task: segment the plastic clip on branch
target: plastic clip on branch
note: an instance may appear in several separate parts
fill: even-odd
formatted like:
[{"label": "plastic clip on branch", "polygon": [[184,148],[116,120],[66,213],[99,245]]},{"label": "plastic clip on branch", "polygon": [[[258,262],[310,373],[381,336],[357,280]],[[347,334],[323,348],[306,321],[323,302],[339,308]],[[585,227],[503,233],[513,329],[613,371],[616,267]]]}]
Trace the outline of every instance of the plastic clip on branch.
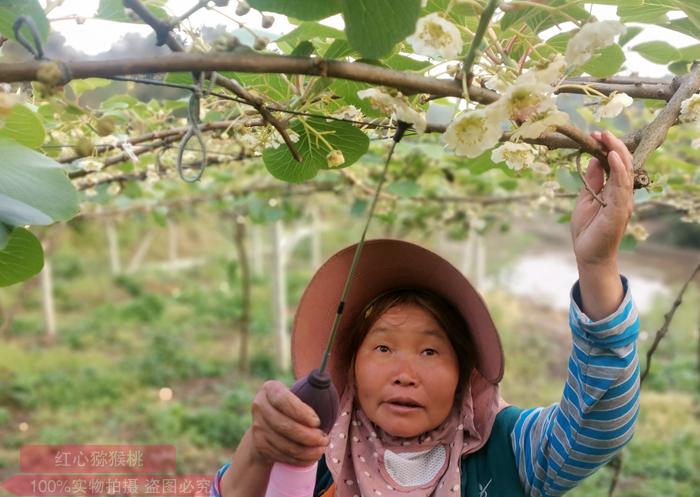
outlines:
[{"label": "plastic clip on branch", "polygon": [[[16,19],[13,25],[13,31],[17,42],[33,55],[36,60],[42,60],[45,58],[40,35],[37,27],[34,21],[30,16],[22,15]],[[23,25],[26,25],[29,30],[33,39],[34,45],[31,44],[20,32]]]},{"label": "plastic clip on branch", "polygon": [[[199,90],[195,90],[192,94],[189,101],[188,114],[188,129],[181,141],[178,149],[177,164],[177,170],[179,175],[182,180],[188,183],[193,183],[199,180],[203,173],[207,163],[207,149],[199,126],[200,100]],[[194,176],[186,176],[184,172],[183,163],[183,156],[187,145],[193,136],[197,139],[200,145],[201,155],[201,162]]]},{"label": "plastic clip on branch", "polygon": [[[339,396],[326,369],[332,346],[350,288],[351,282],[364,245],[366,235],[381,189],[386,177],[388,166],[397,143],[401,140],[409,124],[399,121],[380,179],[378,183],[363,231],[352,261],[336,313],[325,353],[320,368],[312,370],[307,376],[300,378],[290,390],[315,411],[321,422],[320,429],[329,434],[337,418],[339,406]],[[271,472],[265,497],[311,497],[315,486],[317,463],[304,467],[279,463],[275,463]]]}]

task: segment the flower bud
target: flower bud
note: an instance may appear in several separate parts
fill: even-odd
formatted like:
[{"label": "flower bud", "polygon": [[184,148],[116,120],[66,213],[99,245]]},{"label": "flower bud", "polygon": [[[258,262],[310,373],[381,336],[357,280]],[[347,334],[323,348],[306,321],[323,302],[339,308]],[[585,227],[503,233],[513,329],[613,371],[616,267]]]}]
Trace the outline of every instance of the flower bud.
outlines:
[{"label": "flower bud", "polygon": [[254,44],[254,49],[259,51],[264,50],[269,42],[269,39],[265,37],[257,37]]},{"label": "flower bud", "polygon": [[271,27],[274,23],[274,17],[270,15],[263,15],[262,18],[262,27],[266,29]]},{"label": "flower bud", "polygon": [[112,134],[115,128],[115,124],[114,120],[110,117],[102,117],[96,121],[95,129],[98,135],[103,137]]},{"label": "flower bud", "polygon": [[243,16],[247,14],[250,10],[250,7],[248,3],[244,0],[240,0],[234,13],[238,16]]},{"label": "flower bud", "polygon": [[345,159],[343,154],[341,150],[334,149],[329,152],[326,157],[327,162],[328,166],[332,168],[337,167],[345,163]]},{"label": "flower bud", "polygon": [[61,69],[57,63],[52,61],[47,62],[42,62],[37,69],[37,79],[48,86],[59,86],[63,80],[64,75]]},{"label": "flower bud", "polygon": [[94,151],[94,145],[92,141],[88,138],[83,136],[78,141],[73,147],[76,153],[80,157],[84,157],[92,155]]}]

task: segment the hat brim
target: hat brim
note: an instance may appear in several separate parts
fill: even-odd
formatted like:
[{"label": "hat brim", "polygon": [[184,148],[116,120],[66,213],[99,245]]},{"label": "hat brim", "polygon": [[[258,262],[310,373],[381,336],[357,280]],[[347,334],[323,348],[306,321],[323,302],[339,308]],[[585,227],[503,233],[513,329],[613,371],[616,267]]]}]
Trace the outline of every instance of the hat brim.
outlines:
[{"label": "hat brim", "polygon": [[[476,348],[477,368],[484,378],[494,384],[499,383],[503,375],[504,365],[502,346],[494,323],[482,298],[460,271],[443,258],[427,249],[406,241],[387,239],[366,240],[356,269],[337,333],[336,340],[351,329],[357,315],[373,298],[386,291],[397,288],[415,288],[429,290],[450,302],[464,318]],[[304,291],[295,315],[292,334],[292,363],[296,379],[305,376],[312,370],[319,367],[329,338],[332,325],[357,244],[340,251],[328,259],[317,271]],[[339,394],[342,395],[348,371],[341,371],[334,349],[331,349],[328,370]]]}]

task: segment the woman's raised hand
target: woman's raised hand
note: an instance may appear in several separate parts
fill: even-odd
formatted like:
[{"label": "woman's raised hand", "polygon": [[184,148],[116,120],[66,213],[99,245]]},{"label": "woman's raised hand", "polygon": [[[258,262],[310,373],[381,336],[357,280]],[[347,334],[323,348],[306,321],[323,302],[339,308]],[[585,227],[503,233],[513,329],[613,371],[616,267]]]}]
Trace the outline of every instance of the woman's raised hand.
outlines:
[{"label": "woman's raised hand", "polygon": [[591,159],[586,175],[586,180],[593,191],[597,193],[608,206],[604,207],[587,191],[582,189],[572,215],[571,230],[575,254],[579,266],[609,266],[614,264],[618,248],[625,232],[625,228],[633,210],[633,189],[634,175],[631,154],[623,142],[608,131],[592,133],[593,138],[600,142],[609,152],[607,157],[610,171],[610,175],[604,187],[604,170],[599,160],[595,158]]},{"label": "woman's raised hand", "polygon": [[592,190],[598,194],[606,204],[604,208],[584,187],[579,196],[571,219],[571,231],[579,274],[580,293],[584,312],[594,321],[608,316],[618,308],[624,296],[624,291],[617,268],[617,252],[633,209],[633,184],[634,174],[631,155],[623,142],[610,133],[592,132],[593,138],[599,141],[608,151],[607,158],[610,174],[604,187],[604,170],[600,161],[594,158],[590,161],[586,176],[586,180]]},{"label": "woman's raised hand", "polygon": [[307,466],[320,460],[329,441],[328,436],[319,428],[320,422],[315,412],[295,395],[281,382],[274,380],[267,380],[256,395],[252,405],[252,414],[253,418],[251,427],[254,450],[260,459],[270,463],[280,462],[300,466]]}]

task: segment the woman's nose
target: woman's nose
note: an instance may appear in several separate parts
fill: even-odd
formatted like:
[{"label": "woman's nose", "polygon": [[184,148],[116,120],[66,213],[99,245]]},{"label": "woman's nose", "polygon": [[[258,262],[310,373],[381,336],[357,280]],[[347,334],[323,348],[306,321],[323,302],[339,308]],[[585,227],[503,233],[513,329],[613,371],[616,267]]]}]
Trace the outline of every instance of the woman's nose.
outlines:
[{"label": "woman's nose", "polygon": [[416,372],[411,363],[410,360],[400,358],[396,358],[397,362],[396,366],[394,384],[410,385],[414,385],[418,382],[418,378]]}]

